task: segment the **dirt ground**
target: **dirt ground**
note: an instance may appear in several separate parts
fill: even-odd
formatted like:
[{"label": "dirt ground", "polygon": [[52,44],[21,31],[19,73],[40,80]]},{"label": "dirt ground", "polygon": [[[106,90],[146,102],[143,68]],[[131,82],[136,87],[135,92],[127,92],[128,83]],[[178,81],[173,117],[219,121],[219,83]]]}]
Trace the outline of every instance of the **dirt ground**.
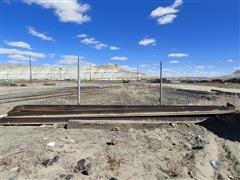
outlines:
[{"label": "dirt ground", "polygon": [[[0,179],[9,179],[13,180],[30,179],[74,179],[110,179],[116,178],[119,180],[125,179],[134,180],[144,179],[149,180],[160,179],[186,179],[205,180],[240,179],[240,121],[238,116],[219,119],[212,119],[196,124],[174,124],[176,123],[163,124],[154,129],[133,129],[113,131],[110,129],[65,129],[59,125],[35,127],[28,126],[22,127],[10,127],[4,126],[0,127],[1,146],[0,147]],[[143,83],[133,84],[102,84],[92,83],[91,86],[109,87],[104,89],[97,89],[91,92],[83,92],[81,95],[81,104],[158,104],[159,94],[159,87],[154,84],[147,84]],[[225,95],[186,91],[168,88],[164,88],[164,104],[225,104],[229,102],[240,108],[240,100],[238,95]],[[1,104],[1,114],[7,113],[13,106],[23,104],[76,104],[76,95],[65,97],[42,99],[27,101]],[[2,88],[0,92],[4,92],[5,97],[9,96],[15,92],[28,94],[27,90],[36,93],[47,89],[34,84],[35,88],[20,87],[15,87]],[[91,163],[92,169],[90,175],[85,175],[80,172],[76,172],[77,162],[82,159],[86,159],[87,163]],[[47,145],[50,142],[56,142],[52,148]],[[49,89],[61,88],[58,85]],[[114,140],[115,143],[110,143]]]}]

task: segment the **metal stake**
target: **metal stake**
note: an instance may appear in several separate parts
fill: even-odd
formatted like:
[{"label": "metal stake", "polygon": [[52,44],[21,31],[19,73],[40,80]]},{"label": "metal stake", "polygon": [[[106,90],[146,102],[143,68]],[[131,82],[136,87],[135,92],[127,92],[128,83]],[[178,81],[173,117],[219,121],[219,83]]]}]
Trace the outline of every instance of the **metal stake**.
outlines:
[{"label": "metal stake", "polygon": [[80,105],[80,60],[78,55],[78,95],[77,104]]},{"label": "metal stake", "polygon": [[160,101],[159,103],[162,107],[163,103],[163,96],[162,83],[162,61],[160,61],[160,100],[159,98]]}]

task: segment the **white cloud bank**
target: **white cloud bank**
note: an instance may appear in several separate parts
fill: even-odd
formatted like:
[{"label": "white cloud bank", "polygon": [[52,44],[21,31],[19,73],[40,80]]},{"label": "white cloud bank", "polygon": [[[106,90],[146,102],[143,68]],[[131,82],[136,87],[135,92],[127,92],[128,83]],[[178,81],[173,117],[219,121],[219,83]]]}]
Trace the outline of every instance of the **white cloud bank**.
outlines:
[{"label": "white cloud bank", "polygon": [[187,57],[190,55],[186,53],[171,53],[167,55],[169,56],[167,57],[173,57],[178,58],[183,57]]},{"label": "white cloud bank", "polygon": [[[78,56],[74,55],[62,55],[60,61],[59,59],[59,64],[70,65],[77,64]],[[81,60],[85,58],[83,57],[79,57],[80,60],[81,58]]]},{"label": "white cloud bank", "polygon": [[103,43],[99,41],[92,37],[90,37],[86,34],[80,34],[76,36],[83,39],[80,42],[83,44],[88,45],[92,45],[92,47],[98,50],[104,49],[105,48],[109,48],[111,50],[119,50],[120,48],[115,46],[111,46],[105,43]]},{"label": "white cloud bank", "polygon": [[110,58],[112,59],[110,60],[114,60],[123,61],[128,60],[128,57],[120,56],[115,56]]},{"label": "white cloud bank", "polygon": [[22,41],[9,41],[5,40],[4,42],[9,46],[18,47],[27,49],[31,50],[31,46],[27,43]]},{"label": "white cloud bank", "polygon": [[80,41],[82,44],[90,45],[93,44],[96,44],[100,42],[94,39],[96,38],[85,38]]},{"label": "white cloud bank", "polygon": [[140,40],[138,44],[144,46],[152,45],[156,45],[156,40],[153,38],[145,38],[141,40]]},{"label": "white cloud bank", "polygon": [[25,51],[14,49],[4,48],[0,48],[0,54],[4,55],[8,55],[8,58],[16,60],[28,60],[31,55],[32,60],[33,59],[42,59],[46,57],[46,55],[42,53],[35,52],[29,51]]},{"label": "white cloud bank", "polygon": [[23,0],[23,2],[29,5],[34,4],[36,4],[46,9],[53,9],[56,16],[58,16],[59,20],[64,23],[69,22],[80,24],[90,21],[91,19],[88,15],[84,14],[87,13],[90,9],[90,5],[85,3],[85,5],[77,1],[79,0]]},{"label": "white cloud bank", "polygon": [[180,62],[176,60],[173,60],[169,62],[172,64],[178,64]]},{"label": "white cloud bank", "polygon": [[119,50],[121,48],[114,46],[110,46],[110,48],[109,46],[110,50]]},{"label": "white cloud bank", "polygon": [[36,29],[32,27],[28,27],[28,32],[32,35],[42,39],[43,40],[51,41],[55,41],[52,37],[48,37],[48,36],[35,30]]},{"label": "white cloud bank", "polygon": [[159,25],[162,25],[172,23],[175,18],[177,18],[177,14],[179,11],[177,8],[183,4],[183,1],[181,0],[175,0],[175,1],[171,6],[163,7],[160,6],[151,12],[150,17],[155,18],[157,18],[157,21]]},{"label": "white cloud bank", "polygon": [[76,65],[78,62],[78,56],[79,58],[80,64],[83,65],[90,64],[86,59],[86,58],[82,56],[72,55],[62,55],[60,61],[59,59],[59,64],[64,65]]},{"label": "white cloud bank", "polygon": [[80,34],[76,36],[79,38],[85,38],[89,36],[86,34]]}]

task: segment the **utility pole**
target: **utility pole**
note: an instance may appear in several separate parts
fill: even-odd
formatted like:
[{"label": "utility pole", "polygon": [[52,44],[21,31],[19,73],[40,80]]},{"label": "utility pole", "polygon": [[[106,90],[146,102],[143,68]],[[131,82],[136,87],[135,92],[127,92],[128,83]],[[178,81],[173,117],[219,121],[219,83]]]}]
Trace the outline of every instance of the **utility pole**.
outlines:
[{"label": "utility pole", "polygon": [[78,55],[78,67],[77,70],[78,68],[77,74],[78,72],[78,95],[77,104],[80,105],[80,60]]},{"label": "utility pole", "polygon": [[162,61],[160,61],[160,99],[159,100],[160,102],[159,103],[161,107],[163,104],[163,92],[162,87],[163,89],[162,84]]},{"label": "utility pole", "polygon": [[30,83],[32,83],[32,67],[31,56],[29,56],[29,63],[30,77]]},{"label": "utility pole", "polygon": [[92,78],[91,75],[91,63],[90,65],[90,82]]}]

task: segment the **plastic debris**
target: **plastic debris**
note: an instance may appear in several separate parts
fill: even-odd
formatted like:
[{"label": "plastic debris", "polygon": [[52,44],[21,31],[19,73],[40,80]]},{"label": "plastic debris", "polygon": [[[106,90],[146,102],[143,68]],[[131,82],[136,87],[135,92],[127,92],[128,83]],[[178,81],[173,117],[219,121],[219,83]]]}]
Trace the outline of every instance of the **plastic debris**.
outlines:
[{"label": "plastic debris", "polygon": [[115,145],[119,142],[118,141],[116,137],[112,137],[110,140],[110,142],[107,142],[107,145]]},{"label": "plastic debris", "polygon": [[69,139],[70,142],[76,142],[72,139]]},{"label": "plastic debris", "polygon": [[234,179],[235,178],[231,175],[228,175],[229,180],[230,179]]},{"label": "plastic debris", "polygon": [[55,142],[50,142],[46,145],[49,147],[54,147],[55,146]]},{"label": "plastic debris", "polygon": [[215,169],[217,168],[217,161],[215,160],[211,160],[210,162],[211,166]]},{"label": "plastic debris", "polygon": [[19,167],[15,167],[11,169],[10,172],[16,171],[19,170]]}]

